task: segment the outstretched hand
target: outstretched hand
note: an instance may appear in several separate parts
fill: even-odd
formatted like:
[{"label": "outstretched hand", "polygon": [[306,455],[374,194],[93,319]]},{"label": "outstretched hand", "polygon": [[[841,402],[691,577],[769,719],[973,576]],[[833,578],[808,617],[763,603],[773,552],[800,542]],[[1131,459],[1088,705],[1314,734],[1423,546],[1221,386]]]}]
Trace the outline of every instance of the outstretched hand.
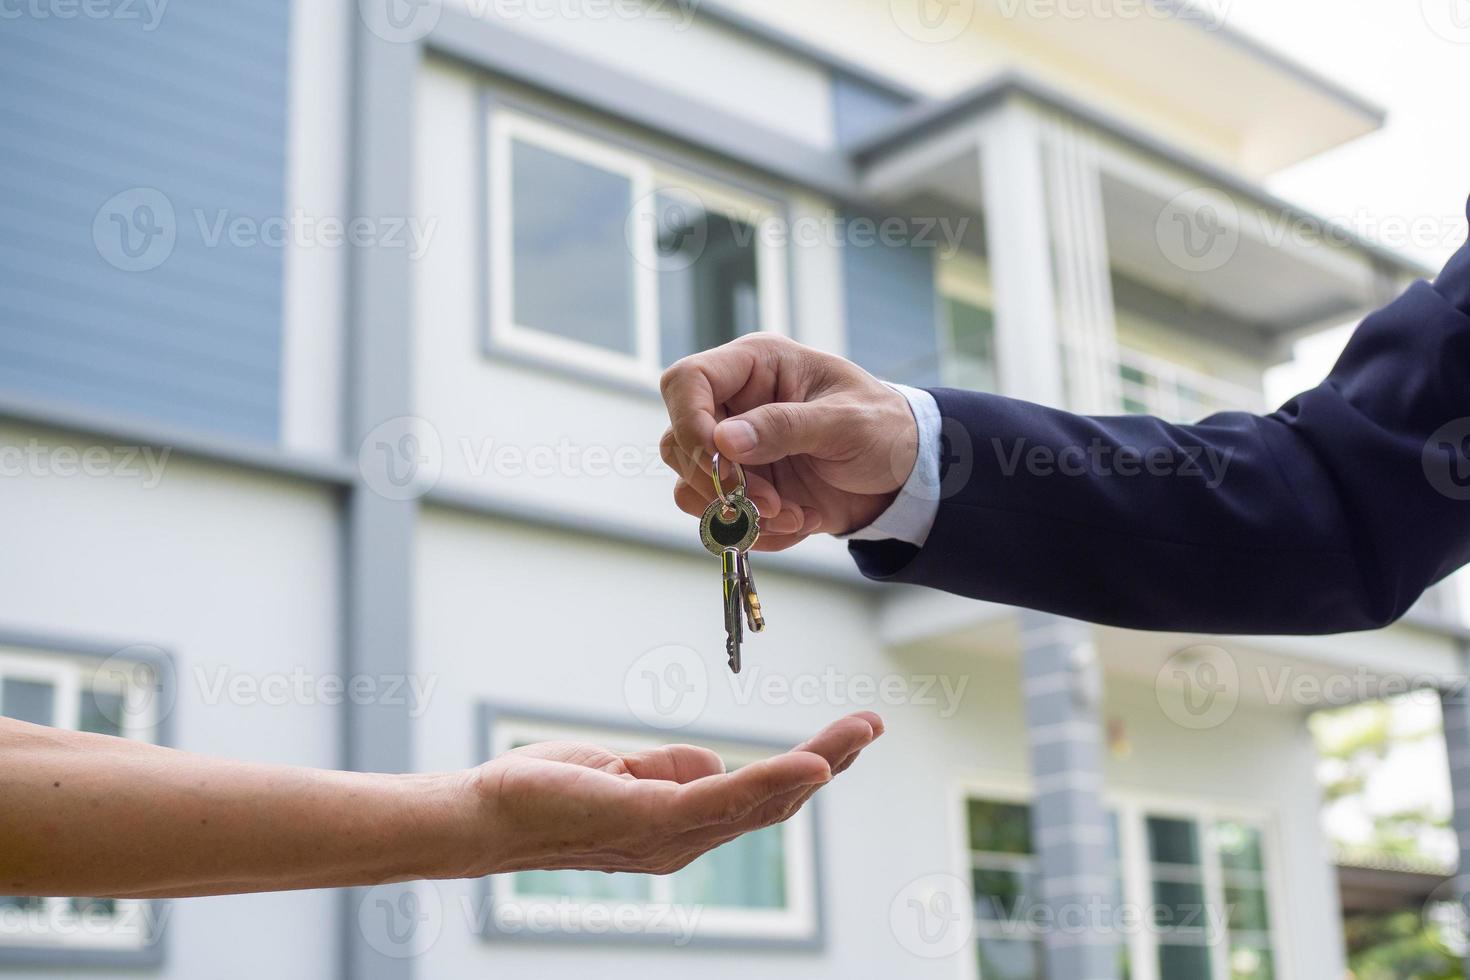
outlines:
[{"label": "outstretched hand", "polygon": [[493,829],[493,838],[510,843],[504,853],[485,856],[488,867],[476,867],[474,874],[534,869],[575,869],[666,874],[679,870],[706,852],[741,835],[787,820],[822,786],[848,767],[883,730],[882,720],[872,712],[861,712],[841,719],[792,751],[727,772],[718,754],[692,745],[671,745],[625,756],[594,745],[565,742],[540,743],[513,750],[473,771],[480,826]]},{"label": "outstretched hand", "polygon": [[889,506],[913,469],[918,449],[918,427],[905,397],[852,363],[779,336],[759,333],[681,360],[666,371],[660,384],[672,425],[661,440],[661,457],[680,477],[675,489],[676,504],[691,515],[701,515],[715,497],[709,473],[714,451],[743,465],[748,476],[747,494],[762,512],[762,532],[756,550],[781,551],[818,532],[844,534],[870,525]]}]

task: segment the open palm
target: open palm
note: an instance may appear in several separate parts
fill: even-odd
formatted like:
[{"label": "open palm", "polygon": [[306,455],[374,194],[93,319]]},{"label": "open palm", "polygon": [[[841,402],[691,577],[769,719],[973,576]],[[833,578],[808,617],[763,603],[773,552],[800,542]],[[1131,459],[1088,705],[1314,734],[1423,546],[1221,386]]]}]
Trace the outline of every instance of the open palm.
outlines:
[{"label": "open palm", "polygon": [[680,869],[709,850],[742,834],[789,819],[818,788],[844,769],[882,732],[882,721],[871,711],[844,717],[792,751],[727,772],[717,753],[691,745],[671,745],[633,754],[620,754],[598,746],[571,742],[548,742],[517,748],[478,768],[476,776],[486,826],[497,828],[517,844],[514,854],[490,856],[492,870],[579,869],[667,874]]}]

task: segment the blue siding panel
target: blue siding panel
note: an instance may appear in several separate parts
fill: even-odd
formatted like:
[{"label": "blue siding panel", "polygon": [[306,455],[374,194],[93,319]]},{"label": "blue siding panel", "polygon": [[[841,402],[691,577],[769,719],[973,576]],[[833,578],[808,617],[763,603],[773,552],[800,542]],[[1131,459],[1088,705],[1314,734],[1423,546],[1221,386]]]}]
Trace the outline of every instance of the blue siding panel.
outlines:
[{"label": "blue siding panel", "polygon": [[908,100],[849,75],[837,72],[832,81],[834,120],[839,145],[848,147],[870,135],[892,120],[912,103]]},{"label": "blue siding panel", "polygon": [[[51,5],[19,5],[0,25],[0,247],[0,390],[273,443],[279,436],[283,250],[277,243],[210,241],[218,218],[279,222],[285,215],[290,0],[171,0],[151,24],[146,3],[79,5],[77,17],[33,16]],[[122,222],[148,217],[136,205],[161,201],[151,226],[173,230],[173,249],[145,253],[162,259],[155,267],[132,272],[119,246]],[[115,196],[141,189],[118,210],[98,214]]]},{"label": "blue siding panel", "polygon": [[877,241],[857,245],[850,234],[843,249],[848,352],[854,361],[883,380],[919,386],[939,385],[940,358],[934,259],[935,249],[918,245],[885,245]]}]

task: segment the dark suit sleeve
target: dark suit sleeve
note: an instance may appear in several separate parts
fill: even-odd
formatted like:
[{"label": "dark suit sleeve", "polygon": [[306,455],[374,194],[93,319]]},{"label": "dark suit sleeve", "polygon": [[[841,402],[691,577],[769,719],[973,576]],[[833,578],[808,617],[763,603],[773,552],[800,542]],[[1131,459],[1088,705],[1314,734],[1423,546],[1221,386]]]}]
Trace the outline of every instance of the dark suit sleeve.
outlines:
[{"label": "dark suit sleeve", "polygon": [[931,534],[922,550],[897,542],[855,542],[849,546],[861,570],[871,578],[929,586],[968,596],[1129,628],[1252,634],[1328,633],[1378,628],[1402,616],[1425,589],[1470,560],[1470,250],[1467,245],[1433,285],[1421,282],[1361,325],[1327,380],[1266,417],[1227,412],[1184,427],[1145,417],[1089,418],[987,394],[934,390],[944,421],[943,495]]}]

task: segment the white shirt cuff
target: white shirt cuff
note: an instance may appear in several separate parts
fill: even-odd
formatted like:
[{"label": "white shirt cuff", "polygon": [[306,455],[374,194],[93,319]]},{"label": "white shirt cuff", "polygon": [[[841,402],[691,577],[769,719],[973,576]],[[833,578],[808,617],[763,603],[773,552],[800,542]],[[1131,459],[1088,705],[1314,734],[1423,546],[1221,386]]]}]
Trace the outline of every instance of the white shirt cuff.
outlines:
[{"label": "white shirt cuff", "polygon": [[899,540],[921,547],[925,544],[937,515],[939,501],[941,417],[937,403],[929,392],[906,386],[889,384],[892,388],[905,396],[917,424],[918,434],[918,453],[911,473],[892,504],[871,524],[850,534],[839,536],[844,540],[866,541]]}]

